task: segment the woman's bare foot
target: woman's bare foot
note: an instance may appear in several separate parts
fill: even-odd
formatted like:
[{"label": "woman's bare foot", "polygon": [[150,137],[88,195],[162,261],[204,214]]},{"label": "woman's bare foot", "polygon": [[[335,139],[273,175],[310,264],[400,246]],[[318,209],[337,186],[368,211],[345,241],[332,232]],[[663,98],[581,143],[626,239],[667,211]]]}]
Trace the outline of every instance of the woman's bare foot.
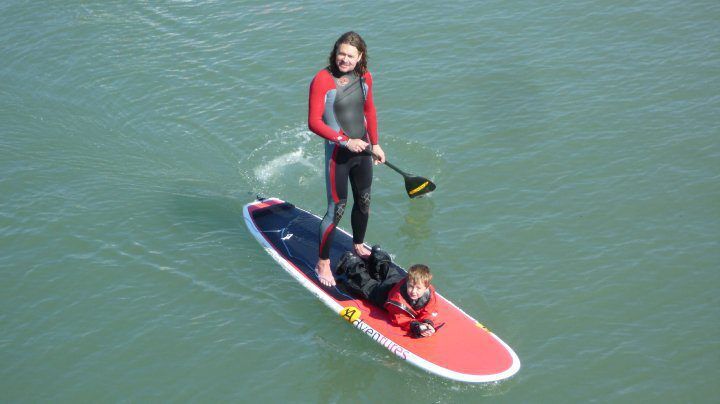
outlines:
[{"label": "woman's bare foot", "polygon": [[318,279],[323,286],[328,287],[332,287],[336,285],[336,283],[330,267],[330,259],[319,259],[316,265],[315,270]]},{"label": "woman's bare foot", "polygon": [[371,255],[371,251],[362,243],[360,244],[354,244],[354,250],[355,254],[362,258],[366,258],[370,256]]}]

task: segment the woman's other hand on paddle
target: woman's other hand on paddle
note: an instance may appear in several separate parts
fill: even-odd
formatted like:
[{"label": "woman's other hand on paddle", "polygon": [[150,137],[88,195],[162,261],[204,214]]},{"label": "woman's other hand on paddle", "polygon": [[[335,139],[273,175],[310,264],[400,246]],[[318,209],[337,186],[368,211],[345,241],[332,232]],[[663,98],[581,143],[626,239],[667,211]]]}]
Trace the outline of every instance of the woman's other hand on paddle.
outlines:
[{"label": "woman's other hand on paddle", "polygon": [[372,148],[372,152],[374,156],[374,161],[376,165],[379,164],[385,163],[386,159],[385,154],[383,150],[380,146],[381,145],[373,145]]},{"label": "woman's other hand on paddle", "polygon": [[370,144],[361,139],[349,139],[346,144],[347,149],[348,149],[353,152],[358,153],[362,152],[368,148],[369,145]]}]

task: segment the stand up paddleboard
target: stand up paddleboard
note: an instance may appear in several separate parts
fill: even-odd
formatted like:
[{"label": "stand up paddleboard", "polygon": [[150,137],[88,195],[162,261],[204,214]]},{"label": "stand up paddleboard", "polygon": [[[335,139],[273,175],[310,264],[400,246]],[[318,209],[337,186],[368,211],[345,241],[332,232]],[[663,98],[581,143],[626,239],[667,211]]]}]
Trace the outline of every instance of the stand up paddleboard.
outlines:
[{"label": "stand up paddleboard", "polygon": [[[339,281],[337,287],[326,288],[321,285],[314,270],[319,248],[319,230],[321,218],[276,198],[256,200],[244,207],[244,218],[250,231],[265,249],[284,269],[343,319],[400,358],[432,373],[451,379],[466,382],[494,382],[509,378],[520,369],[520,360],[509,346],[482,325],[439,294],[437,303],[439,324],[435,334],[427,338],[413,338],[400,328],[392,325],[385,310],[347,293]],[[334,237],[330,257],[333,270],[342,253],[352,248],[352,236],[338,228]]]}]

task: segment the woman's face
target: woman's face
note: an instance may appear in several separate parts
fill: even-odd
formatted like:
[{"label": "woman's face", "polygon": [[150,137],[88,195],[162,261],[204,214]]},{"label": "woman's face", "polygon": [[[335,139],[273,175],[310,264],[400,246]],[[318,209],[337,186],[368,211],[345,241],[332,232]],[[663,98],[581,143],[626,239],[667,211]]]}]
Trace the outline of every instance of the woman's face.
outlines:
[{"label": "woman's face", "polygon": [[357,48],[349,44],[341,44],[336,54],[335,62],[337,67],[340,72],[344,73],[348,73],[353,71],[360,60],[362,55]]}]

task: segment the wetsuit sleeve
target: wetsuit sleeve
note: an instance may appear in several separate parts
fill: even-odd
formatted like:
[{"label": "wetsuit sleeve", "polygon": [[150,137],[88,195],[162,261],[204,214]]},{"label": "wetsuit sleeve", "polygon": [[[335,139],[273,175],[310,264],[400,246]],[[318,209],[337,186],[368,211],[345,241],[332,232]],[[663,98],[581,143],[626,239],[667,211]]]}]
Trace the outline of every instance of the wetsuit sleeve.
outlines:
[{"label": "wetsuit sleeve", "polygon": [[309,94],[308,123],[308,128],[316,134],[324,138],[333,142],[340,142],[347,141],[348,137],[343,134],[342,131],[336,131],[323,121],[323,116],[325,109],[325,102],[327,92],[334,88],[334,83],[329,74],[324,74],[324,71],[320,71],[311,82]]},{"label": "wetsuit sleeve", "polygon": [[376,110],[373,99],[373,83],[371,74],[368,72],[363,76],[368,88],[367,96],[364,108],[364,112],[370,142],[373,146],[378,144],[377,120]]}]

